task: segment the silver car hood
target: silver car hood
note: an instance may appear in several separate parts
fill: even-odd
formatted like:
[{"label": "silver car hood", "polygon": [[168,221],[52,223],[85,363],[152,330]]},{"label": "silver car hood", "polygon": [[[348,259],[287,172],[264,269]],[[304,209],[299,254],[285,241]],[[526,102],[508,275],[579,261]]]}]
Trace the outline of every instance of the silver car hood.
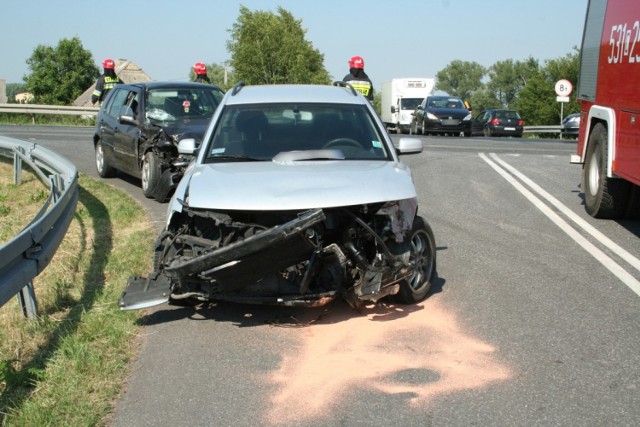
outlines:
[{"label": "silver car hood", "polygon": [[385,161],[340,161],[306,161],[287,163],[265,162],[240,162],[203,164],[193,165],[179,184],[170,209],[181,211],[176,199],[185,200],[190,207],[195,208],[222,210],[291,210],[345,206],[414,198],[416,194],[410,170],[404,163]]}]

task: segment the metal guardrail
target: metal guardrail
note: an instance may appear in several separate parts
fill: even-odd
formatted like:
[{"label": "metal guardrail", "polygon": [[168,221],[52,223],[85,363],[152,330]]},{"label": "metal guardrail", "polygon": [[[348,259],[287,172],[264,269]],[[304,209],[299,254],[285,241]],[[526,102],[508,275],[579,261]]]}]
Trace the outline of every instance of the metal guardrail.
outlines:
[{"label": "metal guardrail", "polygon": [[[99,110],[99,107],[58,106],[27,104],[8,104],[0,104],[0,112],[34,114],[57,114],[80,115],[96,116]],[[560,125],[542,125],[540,126],[524,126],[523,132],[528,133],[560,133],[561,127]]]},{"label": "metal guardrail", "polygon": [[78,173],[74,164],[65,158],[43,147],[21,140],[0,136],[0,155],[14,158],[14,182],[19,185],[23,162],[28,165],[42,182],[49,185],[50,193],[42,208],[28,226],[27,226],[9,242],[0,247],[0,307],[17,294],[26,317],[37,317],[37,306],[32,281],[48,265],[59,246],[67,231],[74,214],[79,196],[78,187]]},{"label": "metal guardrail", "polygon": [[18,104],[0,103],[0,112],[11,113],[36,114],[49,114],[72,115],[79,115],[96,116],[99,110],[99,107],[89,107],[67,106],[46,105],[30,104]]},{"label": "metal guardrail", "polygon": [[524,126],[523,131],[523,132],[528,133],[560,133],[561,129],[561,125],[551,125],[547,126]]}]

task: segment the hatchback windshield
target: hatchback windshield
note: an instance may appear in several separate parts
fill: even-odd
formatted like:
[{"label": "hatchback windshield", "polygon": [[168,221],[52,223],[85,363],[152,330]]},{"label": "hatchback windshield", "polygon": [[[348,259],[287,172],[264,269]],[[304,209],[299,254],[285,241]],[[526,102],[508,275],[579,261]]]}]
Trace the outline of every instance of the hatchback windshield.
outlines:
[{"label": "hatchback windshield", "polygon": [[353,160],[390,159],[383,138],[368,109],[362,105],[343,105],[312,103],[305,104],[273,103],[275,104],[258,104],[226,107],[217,125],[206,153],[205,162],[256,160],[270,160],[280,153],[290,153],[286,155],[282,154],[276,159],[305,160],[321,160],[342,159]]},{"label": "hatchback windshield", "polygon": [[146,111],[146,117],[152,120],[167,122],[199,118],[210,118],[219,104],[223,95],[220,91],[213,89],[188,89],[184,88],[174,89],[157,89],[149,90],[147,94]]}]

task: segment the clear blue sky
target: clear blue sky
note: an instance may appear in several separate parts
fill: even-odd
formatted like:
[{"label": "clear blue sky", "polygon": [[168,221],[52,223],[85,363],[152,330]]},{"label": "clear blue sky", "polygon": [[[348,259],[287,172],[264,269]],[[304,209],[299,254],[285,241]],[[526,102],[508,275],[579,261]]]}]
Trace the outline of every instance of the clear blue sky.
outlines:
[{"label": "clear blue sky", "polygon": [[86,49],[91,52],[98,68],[104,58],[125,58],[138,64],[154,80],[187,81],[192,64],[198,61],[221,64],[230,58],[226,46],[232,25],[238,20],[240,4],[254,10],[277,12],[278,5],[292,13],[306,31],[306,39],[324,55],[325,66],[334,79],[341,79],[348,71],[348,59],[355,54],[365,58],[365,69],[378,89],[381,82],[396,77],[431,77],[454,60],[475,61],[486,67],[505,59],[522,60],[531,56],[541,61],[562,57],[580,45],[587,0],[398,0],[394,1],[336,0],[190,0],[102,0],[3,0],[0,6],[2,37],[0,44],[0,77],[11,83],[20,83],[29,70],[25,62],[39,44],[55,47],[61,39],[78,36]]}]

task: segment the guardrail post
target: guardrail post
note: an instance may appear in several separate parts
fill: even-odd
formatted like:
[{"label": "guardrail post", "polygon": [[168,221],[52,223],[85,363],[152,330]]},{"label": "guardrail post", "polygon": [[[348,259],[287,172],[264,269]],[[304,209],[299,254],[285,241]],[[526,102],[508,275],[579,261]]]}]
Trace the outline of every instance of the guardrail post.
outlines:
[{"label": "guardrail post", "polygon": [[23,312],[24,316],[28,318],[33,319],[37,318],[38,314],[37,305],[34,286],[31,280],[25,287],[21,289],[18,295],[19,302]]},{"label": "guardrail post", "polygon": [[13,181],[15,185],[21,184],[22,170],[22,160],[18,153],[25,154],[25,153],[22,147],[16,147],[14,150],[14,177]]}]

